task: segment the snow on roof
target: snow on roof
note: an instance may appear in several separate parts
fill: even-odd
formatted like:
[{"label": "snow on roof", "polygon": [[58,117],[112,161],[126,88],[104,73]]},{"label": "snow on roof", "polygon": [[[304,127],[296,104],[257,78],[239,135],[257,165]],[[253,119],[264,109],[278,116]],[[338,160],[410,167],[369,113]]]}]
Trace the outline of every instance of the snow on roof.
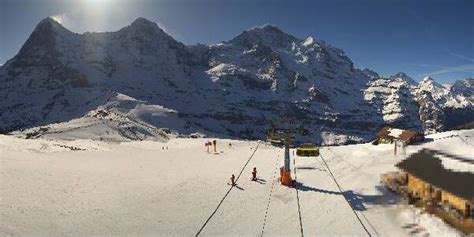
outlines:
[{"label": "snow on roof", "polygon": [[404,130],[395,128],[385,127],[378,132],[377,137],[387,137],[396,138],[405,141],[409,141],[414,137],[418,135],[423,134],[418,132],[410,130]]},{"label": "snow on roof", "polygon": [[389,135],[395,137],[399,137],[400,135],[404,130],[399,129],[395,128],[390,128],[389,131]]},{"label": "snow on roof", "polygon": [[474,174],[474,160],[472,164],[471,164],[465,161],[461,160],[454,159],[441,154],[438,154],[434,156],[439,159],[440,159],[442,164],[445,169],[451,170],[455,172],[469,172]]}]

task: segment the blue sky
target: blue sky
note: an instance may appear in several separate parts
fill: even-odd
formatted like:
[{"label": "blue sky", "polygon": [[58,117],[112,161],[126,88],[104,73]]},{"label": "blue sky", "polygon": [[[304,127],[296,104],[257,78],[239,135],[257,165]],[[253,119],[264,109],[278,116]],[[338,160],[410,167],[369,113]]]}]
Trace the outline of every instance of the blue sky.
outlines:
[{"label": "blue sky", "polygon": [[365,0],[356,1],[342,0],[311,1],[215,0],[72,0],[1,0],[0,5],[0,65],[15,55],[39,21],[48,16],[53,16],[69,29],[75,32],[96,31],[115,31],[127,25],[137,17],[142,16],[154,21],[175,38],[186,44],[204,43],[209,44],[231,39],[244,30],[260,25],[271,24],[278,26],[284,31],[301,38],[312,36],[344,50],[358,68],[370,68],[387,77],[402,70],[418,81],[429,74],[441,83],[449,83],[454,80],[474,76],[474,1],[440,0],[395,1]]}]

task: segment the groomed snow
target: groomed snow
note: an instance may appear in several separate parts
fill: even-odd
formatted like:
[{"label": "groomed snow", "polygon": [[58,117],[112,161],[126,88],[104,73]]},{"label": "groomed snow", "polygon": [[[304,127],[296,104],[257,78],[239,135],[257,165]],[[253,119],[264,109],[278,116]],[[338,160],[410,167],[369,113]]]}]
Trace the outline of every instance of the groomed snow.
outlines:
[{"label": "groomed snow", "polygon": [[[394,165],[404,157],[393,155],[393,146],[364,144],[321,148],[321,158],[296,158],[293,175],[300,184],[298,191],[278,184],[279,169],[283,164],[283,150],[263,143],[256,149],[258,142],[217,139],[219,154],[208,154],[203,143],[213,139],[192,139],[174,138],[165,143],[153,141],[110,143],[87,140],[62,141],[51,139],[24,140],[10,136],[0,135],[0,214],[0,235],[44,235],[51,236],[130,235],[193,236],[202,228],[201,236],[237,235],[242,236],[300,236],[302,230],[306,236],[368,236],[363,227],[373,236],[404,236],[408,235],[457,236],[462,235],[430,215],[423,214],[411,207],[401,203],[397,196],[384,190],[379,184],[380,174],[396,170]],[[473,151],[472,140],[474,130],[436,134],[433,142],[407,148],[407,155],[425,147],[440,149],[463,157],[472,157]],[[254,156],[243,170],[237,186],[226,195],[230,187],[227,183],[232,173],[238,175],[254,151]],[[252,167],[257,167],[259,182],[250,181]],[[69,147],[79,147],[85,150],[73,151]],[[340,186],[335,183],[330,174],[328,167]],[[214,211],[212,218],[203,226]],[[215,210],[223,198],[222,204]]]}]

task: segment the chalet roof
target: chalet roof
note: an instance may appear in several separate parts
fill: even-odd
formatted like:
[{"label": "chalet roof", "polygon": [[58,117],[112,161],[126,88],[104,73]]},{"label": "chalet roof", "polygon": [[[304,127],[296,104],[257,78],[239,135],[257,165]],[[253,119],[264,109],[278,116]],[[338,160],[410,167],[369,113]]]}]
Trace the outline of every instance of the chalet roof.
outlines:
[{"label": "chalet roof", "polygon": [[391,127],[384,127],[378,132],[377,137],[381,137],[388,136],[390,128]]},{"label": "chalet roof", "polygon": [[414,137],[418,134],[418,132],[409,130],[405,130],[399,135],[399,139],[404,140],[402,141],[407,141]]},{"label": "chalet roof", "polygon": [[377,137],[390,137],[394,139],[397,138],[404,141],[408,141],[409,140],[418,134],[420,134],[418,132],[409,130],[405,130],[393,128],[387,126],[383,128],[382,128],[377,135]]},{"label": "chalet roof", "polygon": [[439,155],[446,157],[449,159],[454,159],[460,162],[464,162],[466,166],[474,166],[474,160],[455,156],[443,152],[427,149],[423,149],[408,158],[398,163],[396,166],[401,169],[432,185],[464,199],[474,202],[474,173],[470,172],[463,172],[446,169],[443,165],[441,159],[436,156]]}]

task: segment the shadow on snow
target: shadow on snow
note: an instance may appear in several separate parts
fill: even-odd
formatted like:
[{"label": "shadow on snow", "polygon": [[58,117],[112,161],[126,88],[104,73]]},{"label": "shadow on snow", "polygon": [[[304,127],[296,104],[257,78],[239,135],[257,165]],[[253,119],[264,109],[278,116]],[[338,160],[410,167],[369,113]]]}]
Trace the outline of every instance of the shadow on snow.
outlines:
[{"label": "shadow on snow", "polygon": [[301,191],[306,192],[315,192],[327,194],[332,195],[343,195],[343,196],[355,211],[366,211],[367,209],[366,205],[378,205],[382,206],[395,205],[400,203],[401,199],[400,197],[381,186],[375,186],[379,194],[373,195],[366,195],[357,193],[352,190],[348,190],[343,192],[327,190],[317,188],[308,186],[302,183],[296,182],[296,188]]}]

